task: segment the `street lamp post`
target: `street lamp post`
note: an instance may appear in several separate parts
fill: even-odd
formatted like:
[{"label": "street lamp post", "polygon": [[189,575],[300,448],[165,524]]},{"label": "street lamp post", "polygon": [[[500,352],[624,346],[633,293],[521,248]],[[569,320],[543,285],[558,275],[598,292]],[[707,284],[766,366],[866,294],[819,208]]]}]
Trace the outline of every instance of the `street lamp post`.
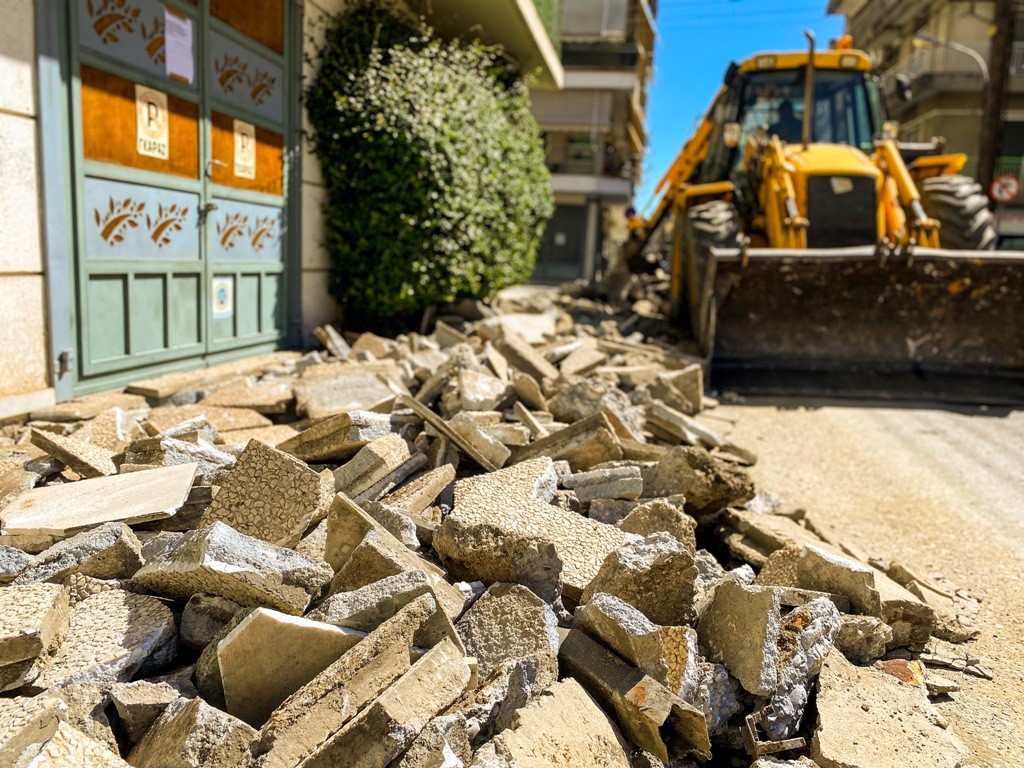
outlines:
[{"label": "street lamp post", "polygon": [[933,46],[945,47],[964,54],[968,56],[977,63],[982,75],[984,86],[987,88],[990,82],[990,73],[988,64],[983,56],[977,51],[965,45],[952,41],[944,40],[927,32],[918,32],[914,38]]}]

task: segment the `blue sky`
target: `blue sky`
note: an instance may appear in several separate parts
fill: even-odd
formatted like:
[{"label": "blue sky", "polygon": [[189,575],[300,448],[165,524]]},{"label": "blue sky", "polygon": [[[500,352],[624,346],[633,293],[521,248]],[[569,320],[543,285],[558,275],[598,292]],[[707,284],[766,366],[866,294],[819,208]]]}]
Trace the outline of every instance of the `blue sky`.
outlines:
[{"label": "blue sky", "polygon": [[825,16],[826,0],[660,0],[654,74],[648,101],[649,144],[635,206],[642,211],[648,211],[651,192],[694,129],[697,120],[704,114],[719,86],[728,64],[764,50],[805,49],[804,29],[815,31],[819,46],[827,46],[830,39],[843,33],[843,16]]}]

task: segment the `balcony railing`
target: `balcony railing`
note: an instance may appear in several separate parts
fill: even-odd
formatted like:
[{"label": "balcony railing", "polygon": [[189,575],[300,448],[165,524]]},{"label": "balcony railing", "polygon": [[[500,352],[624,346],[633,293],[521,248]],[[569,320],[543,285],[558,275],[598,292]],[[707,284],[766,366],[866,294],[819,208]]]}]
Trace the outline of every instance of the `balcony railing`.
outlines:
[{"label": "balcony railing", "polygon": [[[909,75],[914,79],[925,76],[934,75],[946,76],[953,75],[974,76],[978,78],[977,88],[982,88],[981,70],[977,61],[967,54],[947,46],[938,45],[927,48],[920,48],[883,74],[882,83],[887,93],[892,93],[895,76],[899,74]],[[1024,43],[1014,43],[1011,55],[1010,74],[1015,75],[1024,74]],[[987,40],[980,41],[956,41],[960,44],[972,49],[981,55],[987,62],[990,58],[991,42]]]}]

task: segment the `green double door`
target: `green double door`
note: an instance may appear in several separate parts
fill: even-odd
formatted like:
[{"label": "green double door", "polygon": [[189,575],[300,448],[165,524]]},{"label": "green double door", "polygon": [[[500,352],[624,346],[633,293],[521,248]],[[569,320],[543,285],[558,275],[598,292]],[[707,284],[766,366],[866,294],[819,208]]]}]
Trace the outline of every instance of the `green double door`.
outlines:
[{"label": "green double door", "polygon": [[70,103],[74,183],[76,335],[75,390],[81,392],[113,386],[155,374],[273,348],[283,338],[289,237],[289,122],[297,105],[289,42],[294,4],[275,0],[68,0],[72,85]]}]

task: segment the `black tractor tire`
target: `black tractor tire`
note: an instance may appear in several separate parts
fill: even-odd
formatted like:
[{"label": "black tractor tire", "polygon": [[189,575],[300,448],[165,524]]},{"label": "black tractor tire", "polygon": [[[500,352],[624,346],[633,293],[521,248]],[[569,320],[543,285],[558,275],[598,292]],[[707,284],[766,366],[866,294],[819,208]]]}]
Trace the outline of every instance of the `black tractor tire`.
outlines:
[{"label": "black tractor tire", "polygon": [[716,270],[716,263],[711,257],[711,249],[734,249],[743,247],[746,240],[742,228],[740,214],[733,203],[721,199],[693,206],[688,212],[686,235],[686,263],[685,277],[688,289],[686,293],[692,332],[702,353],[709,357],[713,352],[717,309],[714,293]]},{"label": "black tractor tire", "polygon": [[995,249],[997,237],[994,217],[988,206],[989,201],[982,188],[976,181],[966,176],[954,175],[925,178],[920,187],[923,207],[928,215],[940,222],[939,238],[941,247],[952,250],[972,250],[987,251]]}]

